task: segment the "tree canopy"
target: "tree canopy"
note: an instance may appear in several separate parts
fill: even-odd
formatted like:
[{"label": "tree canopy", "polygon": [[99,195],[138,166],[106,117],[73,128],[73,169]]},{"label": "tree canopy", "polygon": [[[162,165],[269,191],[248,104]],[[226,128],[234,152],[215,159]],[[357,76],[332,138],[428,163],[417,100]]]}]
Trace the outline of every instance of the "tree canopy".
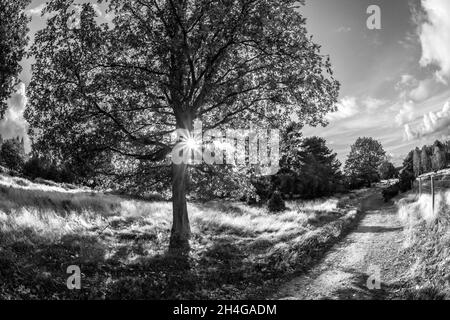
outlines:
[{"label": "tree canopy", "polygon": [[360,179],[366,182],[368,185],[379,180],[378,169],[381,163],[385,158],[385,152],[380,142],[370,137],[359,137],[351,147],[351,150],[346,161],[344,170],[346,175],[352,179]]},{"label": "tree canopy", "polygon": [[[150,0],[138,1],[113,0],[107,1],[114,16],[112,26],[96,24],[96,16],[91,4],[83,4],[79,25],[71,28],[68,24],[73,14],[73,1],[50,0],[44,11],[55,13],[47,22],[46,28],[38,32],[31,50],[36,59],[29,91],[31,100],[25,115],[31,126],[31,134],[36,150],[48,153],[57,158],[70,159],[75,163],[86,163],[96,175],[108,178],[119,177],[119,183],[137,182],[153,188],[167,184],[170,170],[166,160],[175,142],[169,138],[176,128],[192,131],[194,118],[201,120],[205,129],[246,128],[250,125],[280,127],[295,115],[298,122],[314,125],[325,123],[323,115],[334,110],[340,84],[333,78],[329,59],[320,54],[318,47],[307,33],[298,1],[255,0],[207,1],[186,0],[180,1]],[[173,245],[185,244],[190,232],[186,206],[187,165],[172,165],[172,197],[174,209]]]},{"label": "tree canopy", "polygon": [[379,173],[381,179],[385,180],[395,178],[397,174],[397,171],[395,167],[391,162],[387,160],[383,160],[380,165],[378,169],[378,173]]},{"label": "tree canopy", "polygon": [[32,0],[2,0],[0,3],[0,119],[7,108],[6,101],[12,92],[14,85],[18,82],[17,78],[22,69],[19,63],[22,59],[25,53],[25,48],[28,42],[28,31],[27,24],[29,19],[24,12],[25,8]]}]

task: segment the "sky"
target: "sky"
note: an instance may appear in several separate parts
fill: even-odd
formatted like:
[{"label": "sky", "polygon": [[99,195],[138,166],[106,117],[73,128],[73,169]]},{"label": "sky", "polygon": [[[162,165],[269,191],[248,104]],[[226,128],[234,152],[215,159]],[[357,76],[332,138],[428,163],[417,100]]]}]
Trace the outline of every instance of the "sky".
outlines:
[{"label": "sky", "polygon": [[[406,154],[415,147],[433,143],[437,139],[449,139],[450,111],[450,88],[448,82],[450,78],[450,1],[446,0],[317,0],[307,1],[305,6],[299,10],[307,19],[307,31],[313,35],[314,41],[322,46],[322,53],[330,56],[335,78],[341,83],[338,111],[327,116],[328,127],[304,128],[304,136],[317,135],[325,138],[332,149],[336,152],[343,163],[350,150],[350,146],[359,136],[370,136],[380,141],[387,153],[398,166]],[[378,5],[381,13],[381,30],[370,30],[367,26],[367,20],[372,14],[367,14],[367,8],[371,5]]]},{"label": "sky", "polygon": [[[338,153],[338,158],[344,163],[351,145],[359,136],[369,136],[379,140],[394,163],[399,165],[408,152],[415,147],[433,143],[437,139],[450,139],[450,0],[306,0],[306,4],[299,9],[307,19],[307,28],[314,41],[322,46],[321,53],[330,56],[334,75],[342,85],[337,105],[338,111],[327,115],[328,127],[304,127],[303,136],[320,136],[325,138],[329,147]],[[26,58],[21,63],[23,70],[20,76],[21,83],[9,101],[9,108],[4,119],[0,121],[0,134],[5,138],[19,135],[25,137],[26,149],[30,150],[30,142],[26,136],[27,126],[23,116],[27,101],[25,88],[30,83],[32,58]],[[35,32],[45,26],[46,16],[40,16],[46,0],[33,0],[26,10],[32,20],[29,25],[31,43]],[[365,22],[372,15],[367,13],[369,5],[379,5],[381,16],[381,30],[370,30]],[[105,3],[95,6],[100,22],[110,21],[112,17],[105,12]]]}]

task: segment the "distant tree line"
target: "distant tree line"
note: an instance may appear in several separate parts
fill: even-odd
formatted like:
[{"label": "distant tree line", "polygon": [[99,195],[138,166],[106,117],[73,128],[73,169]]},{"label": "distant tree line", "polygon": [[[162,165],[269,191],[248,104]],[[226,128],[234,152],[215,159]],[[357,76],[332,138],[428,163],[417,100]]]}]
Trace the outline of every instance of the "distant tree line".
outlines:
[{"label": "distant tree line", "polygon": [[412,167],[414,174],[416,177],[422,174],[438,171],[447,167],[450,161],[450,141],[443,143],[437,140],[433,144],[428,146],[424,145],[420,150],[417,146],[412,152]]},{"label": "distant tree line", "polygon": [[[344,167],[344,172],[341,171],[341,164],[336,155],[327,145],[325,139],[318,137],[303,137],[301,133],[301,127],[290,125],[282,132],[280,151],[280,170],[276,175],[265,177],[253,177],[252,182],[256,190],[257,196],[264,202],[267,198],[270,204],[279,202],[279,197],[290,198],[298,197],[305,199],[311,199],[316,198],[363,187],[368,187],[381,179],[389,179],[397,177],[398,171],[391,162],[387,160],[385,151],[380,143],[372,138],[364,137],[358,138],[352,146]],[[275,194],[276,200],[270,198]]]}]

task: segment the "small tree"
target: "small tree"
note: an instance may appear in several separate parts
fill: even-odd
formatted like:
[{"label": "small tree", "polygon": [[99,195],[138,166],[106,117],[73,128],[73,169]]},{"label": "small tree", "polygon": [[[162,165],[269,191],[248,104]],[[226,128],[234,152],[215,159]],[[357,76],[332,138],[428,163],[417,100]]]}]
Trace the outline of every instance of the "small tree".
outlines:
[{"label": "small tree", "polygon": [[0,152],[0,158],[3,165],[10,169],[18,171],[22,169],[24,162],[24,156],[23,147],[20,142],[16,139],[7,140],[2,144]]},{"label": "small tree", "polygon": [[303,164],[299,171],[301,178],[307,180],[304,187],[305,195],[312,198],[333,193],[342,179],[342,174],[340,170],[341,164],[337,158],[337,154],[327,147],[325,139],[318,137],[308,137],[302,142],[301,147],[302,160]]},{"label": "small tree", "polygon": [[345,164],[344,171],[347,176],[352,180],[362,179],[366,182],[368,187],[371,183],[379,181],[378,168],[385,157],[385,152],[381,144],[373,138],[367,137],[359,137],[351,147],[351,151]]},{"label": "small tree", "polygon": [[384,160],[380,165],[378,169],[378,172],[380,176],[380,178],[384,180],[391,179],[395,178],[397,175],[397,171],[395,167],[392,163],[387,160]]}]

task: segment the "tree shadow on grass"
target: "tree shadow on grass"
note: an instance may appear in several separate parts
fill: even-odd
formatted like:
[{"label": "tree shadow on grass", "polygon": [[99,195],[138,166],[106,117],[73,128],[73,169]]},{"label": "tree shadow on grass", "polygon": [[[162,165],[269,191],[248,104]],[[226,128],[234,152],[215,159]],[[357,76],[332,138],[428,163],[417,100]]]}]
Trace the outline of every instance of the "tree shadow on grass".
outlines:
[{"label": "tree shadow on grass", "polygon": [[396,285],[389,285],[381,281],[378,286],[370,280],[368,284],[369,275],[352,269],[348,269],[344,271],[353,275],[352,278],[351,285],[345,288],[339,289],[332,293],[332,298],[339,300],[384,300],[392,298],[392,292],[398,289]]},{"label": "tree shadow on grass", "polygon": [[[0,232],[0,280],[1,286],[0,297],[15,299],[76,299],[97,298],[96,293],[89,290],[90,286],[101,288],[98,275],[100,266],[104,264],[104,258],[106,249],[103,243],[99,242],[97,238],[89,235],[73,234],[64,236],[58,240],[54,240],[37,233],[31,227],[18,230]],[[82,290],[68,290],[67,285],[67,279],[71,274],[67,274],[67,267],[72,265],[80,267],[82,274]]]},{"label": "tree shadow on grass", "polygon": [[355,233],[383,233],[394,232],[403,230],[403,227],[393,227],[373,226],[361,226],[356,229],[355,228]]}]

